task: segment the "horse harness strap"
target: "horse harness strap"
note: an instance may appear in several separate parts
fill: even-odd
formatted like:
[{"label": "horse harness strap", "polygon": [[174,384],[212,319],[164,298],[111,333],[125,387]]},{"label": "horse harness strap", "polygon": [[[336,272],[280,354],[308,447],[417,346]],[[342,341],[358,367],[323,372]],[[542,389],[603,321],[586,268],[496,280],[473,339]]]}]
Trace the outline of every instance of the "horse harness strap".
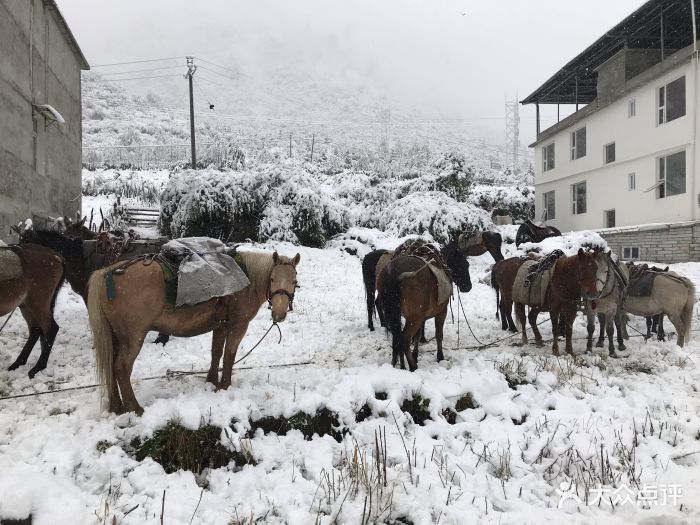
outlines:
[{"label": "horse harness strap", "polygon": [[[293,304],[295,295],[295,291],[291,292],[283,288],[276,289],[274,291],[268,288],[267,298],[269,307],[273,306],[272,305],[272,300],[275,295],[285,295],[288,299],[288,311],[290,312],[294,311]],[[286,265],[295,268],[295,265],[290,262],[288,263],[279,263],[278,266]]]}]

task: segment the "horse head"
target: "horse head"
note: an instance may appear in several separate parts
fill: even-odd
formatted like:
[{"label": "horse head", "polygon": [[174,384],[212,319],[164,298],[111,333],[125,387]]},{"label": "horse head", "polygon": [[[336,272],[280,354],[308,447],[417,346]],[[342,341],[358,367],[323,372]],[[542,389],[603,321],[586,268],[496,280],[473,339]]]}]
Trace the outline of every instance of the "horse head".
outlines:
[{"label": "horse head", "polygon": [[270,275],[268,291],[268,300],[272,314],[272,318],[275,323],[281,322],[285,320],[287,312],[292,310],[295,291],[297,287],[297,274],[296,267],[300,259],[300,253],[293,258],[278,255],[276,251],[273,254],[273,266]]},{"label": "horse head", "polygon": [[587,252],[580,248],[576,256],[577,276],[578,283],[581,288],[584,299],[595,299],[599,297],[603,291],[608,281],[610,270],[610,261],[608,256],[602,252]]},{"label": "horse head", "polygon": [[458,287],[461,292],[466,293],[470,291],[472,287],[469,271],[469,263],[465,254],[459,249],[457,241],[454,240],[441,249],[441,251],[447,265],[451,272],[452,279]]}]

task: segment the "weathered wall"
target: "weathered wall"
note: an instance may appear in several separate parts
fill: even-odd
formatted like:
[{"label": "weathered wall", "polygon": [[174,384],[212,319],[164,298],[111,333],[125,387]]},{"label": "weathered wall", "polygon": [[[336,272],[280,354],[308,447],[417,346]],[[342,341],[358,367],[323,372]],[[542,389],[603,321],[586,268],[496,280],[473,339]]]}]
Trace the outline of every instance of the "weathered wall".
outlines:
[{"label": "weathered wall", "polygon": [[666,264],[691,261],[700,261],[700,221],[686,223],[665,225],[649,225],[636,228],[630,228],[599,230],[600,235],[605,239],[612,250],[622,258],[624,247],[638,247],[640,251],[639,260],[657,262]]},{"label": "weathered wall", "polygon": [[[81,207],[81,101],[80,84],[81,62],[64,33],[64,29],[49,2],[42,0],[0,0],[0,116],[0,227],[0,239],[10,240],[9,226],[29,217],[34,213],[56,216],[65,215],[73,216]],[[65,120],[65,124],[49,123],[42,117],[33,118],[32,104],[49,104],[58,110]]]}]

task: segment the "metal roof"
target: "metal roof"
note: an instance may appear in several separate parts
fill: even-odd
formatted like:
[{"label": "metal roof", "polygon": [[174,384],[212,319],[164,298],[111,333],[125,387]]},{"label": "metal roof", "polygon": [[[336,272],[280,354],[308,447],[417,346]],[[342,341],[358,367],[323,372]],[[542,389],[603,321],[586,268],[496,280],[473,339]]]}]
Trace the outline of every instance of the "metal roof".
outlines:
[{"label": "metal roof", "polygon": [[[663,49],[676,50],[692,45],[693,41],[691,6],[691,0],[650,0],[610,30],[556,73],[534,92],[523,100],[522,104],[538,103],[543,104],[590,104],[597,96],[597,68],[623,49],[662,49],[661,37],[662,31],[661,21],[663,15]],[[700,19],[699,2],[695,9],[698,20]]]},{"label": "metal roof", "polygon": [[55,14],[62,33],[66,38],[78,59],[82,70],[89,70],[90,67],[66,21],[59,9],[55,1],[56,0],[44,0],[47,10],[51,11]]}]

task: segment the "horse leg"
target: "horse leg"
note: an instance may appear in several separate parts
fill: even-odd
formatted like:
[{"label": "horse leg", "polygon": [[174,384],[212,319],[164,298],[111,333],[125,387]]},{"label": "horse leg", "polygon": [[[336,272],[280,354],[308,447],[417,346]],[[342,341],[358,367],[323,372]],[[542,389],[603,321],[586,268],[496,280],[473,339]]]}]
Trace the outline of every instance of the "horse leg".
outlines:
[{"label": "horse leg", "polygon": [[28,373],[29,378],[33,379],[38,372],[46,368],[48,361],[59,327],[53,318],[51,316],[48,331],[43,332],[40,339],[41,343],[41,354],[35,365]]},{"label": "horse leg", "polygon": [[[591,310],[589,306],[586,308],[587,326],[587,340],[586,353],[591,353],[593,345],[592,342],[595,331],[595,322],[596,316]],[[596,345],[599,347],[600,339]],[[602,333],[602,323],[601,325],[601,335]],[[596,317],[600,318],[600,314]]]},{"label": "horse leg", "polygon": [[435,323],[436,333],[435,335],[437,343],[437,362],[444,360],[442,345],[443,339],[443,330],[444,324],[447,314],[447,305],[444,310],[439,314],[435,318]]},{"label": "horse leg", "polygon": [[626,350],[626,345],[624,344],[623,329],[623,325],[625,318],[624,311],[618,309],[614,318],[615,326],[617,333],[618,349],[622,351]]},{"label": "horse leg", "polygon": [[572,345],[572,340],[573,324],[575,317],[575,311],[572,316],[564,315],[560,317],[565,325],[565,340],[566,338],[565,347],[565,352],[573,356],[575,355]]},{"label": "horse leg", "polygon": [[658,341],[665,341],[665,334],[663,324],[664,313],[658,314],[658,318],[657,337]]},{"label": "horse leg", "polygon": [[658,327],[659,315],[653,315],[655,316],[651,316],[651,332],[653,333],[657,333],[658,329]]},{"label": "horse leg", "polygon": [[422,324],[408,319],[407,319],[401,335],[400,340],[401,347],[400,350],[407,360],[409,369],[412,372],[417,369],[417,358],[412,353],[410,349],[412,340],[416,335]]},{"label": "horse leg", "polygon": [[380,326],[382,327],[386,327],[386,324],[383,310],[381,302],[378,296],[375,301],[376,309],[380,322]]},{"label": "horse leg", "polygon": [[[124,411],[124,407],[120,393],[117,379],[115,374],[111,385],[107,385],[109,398],[108,401],[108,408],[111,413],[118,414],[122,414]],[[118,338],[113,333],[112,338],[113,357],[112,355],[113,365],[112,364],[113,370],[116,370],[116,358],[120,345]]]},{"label": "horse leg", "polygon": [[145,333],[140,335],[134,334],[130,334],[130,338],[126,344],[121,344],[117,351],[114,364],[114,372],[118,383],[122,398],[124,411],[129,412],[134,412],[139,416],[143,414],[144,410],[138,402],[135,396],[130,380],[134,363],[141,349],[142,343],[146,335]]},{"label": "horse leg", "polygon": [[222,390],[228,389],[231,385],[232,381],[232,368],[234,364],[238,347],[246,332],[248,327],[248,322],[244,322],[233,326],[226,334],[224,352],[222,377],[219,387]]},{"label": "horse leg", "polygon": [[600,333],[598,339],[596,343],[596,347],[603,348],[605,339],[606,331],[605,333],[606,327],[606,318],[604,314],[598,314],[597,317],[599,322],[600,328]]},{"label": "horse leg", "polygon": [[20,353],[16,359],[8,369],[10,372],[21,366],[25,365],[31,352],[41,335],[41,329],[36,323],[32,315],[24,306],[20,306],[20,310],[27,324],[29,331],[29,335],[27,340]]},{"label": "horse leg", "polygon": [[608,343],[609,353],[610,357],[619,357],[615,350],[614,337],[615,328],[613,320],[613,316],[607,314],[605,315],[606,327],[606,331],[608,338]]},{"label": "horse leg", "polygon": [[424,321],[421,326],[420,333],[420,340],[419,338],[421,344],[427,343],[427,340],[425,336],[425,328],[426,322]]},{"label": "horse leg", "polygon": [[684,323],[680,315],[670,315],[669,313],[668,317],[674,327],[676,331],[677,336],[677,340],[676,344],[681,347],[685,346],[684,345],[684,334],[685,332],[684,327]]},{"label": "horse leg", "polygon": [[647,329],[646,335],[646,339],[650,339],[651,337],[652,332],[653,316],[646,316],[645,318]]},{"label": "horse leg", "polygon": [[560,356],[558,341],[559,331],[559,321],[560,313],[558,309],[550,308],[550,319],[552,326],[552,332],[553,340],[552,351],[555,356]]},{"label": "horse leg", "polygon": [[512,333],[517,333],[518,331],[512,316],[513,305],[513,301],[511,296],[506,297],[502,294],[500,303],[501,307],[502,320],[503,318],[507,319],[507,329]]},{"label": "horse leg", "polygon": [[527,333],[527,329],[525,315],[525,305],[521,303],[516,302],[514,306],[515,306],[515,311],[518,321],[521,326],[522,330],[522,334],[521,341],[523,345],[528,343]]},{"label": "horse leg", "polygon": [[219,382],[218,379],[218,371],[226,339],[226,334],[227,330],[225,324],[213,330],[212,335],[211,358],[210,368],[207,375],[206,381],[218,387]]},{"label": "horse leg", "polygon": [[540,347],[543,346],[543,340],[540,332],[537,326],[537,318],[540,311],[536,307],[531,307],[528,316],[528,320],[533,331],[536,346]]}]

